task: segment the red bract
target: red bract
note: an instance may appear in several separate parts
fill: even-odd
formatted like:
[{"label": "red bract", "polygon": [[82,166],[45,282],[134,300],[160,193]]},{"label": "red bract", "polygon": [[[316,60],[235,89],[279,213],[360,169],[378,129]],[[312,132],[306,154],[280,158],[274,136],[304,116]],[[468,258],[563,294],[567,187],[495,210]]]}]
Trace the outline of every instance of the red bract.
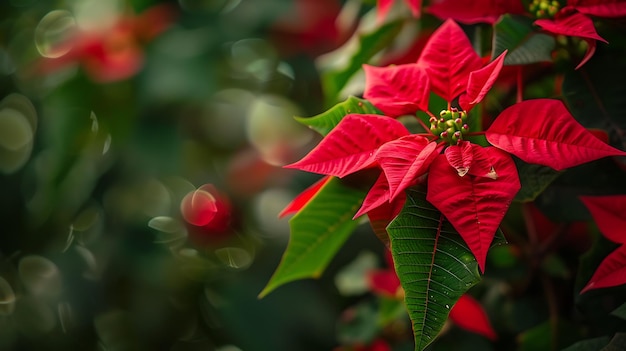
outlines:
[{"label": "red bract", "polygon": [[[534,22],[544,30],[553,34],[577,37],[584,39],[588,45],[586,54],[577,67],[578,68],[588,61],[595,51],[597,40],[607,42],[598,35],[592,20],[587,16],[610,17],[619,17],[626,16],[626,0],[568,0],[566,6],[560,9],[546,1],[533,1],[530,8],[531,15],[539,18]],[[494,24],[502,14],[522,14],[527,11],[522,7],[522,1],[490,0],[471,1],[457,0],[436,0],[426,11],[442,19],[453,19],[467,24],[482,23]],[[539,7],[544,2],[549,9]]]},{"label": "red bract", "polygon": [[567,5],[574,8],[580,12],[589,15],[609,18],[616,17],[626,16],[626,1],[622,0],[569,0]]},{"label": "red bract", "polygon": [[386,116],[350,114],[344,117],[338,125],[306,156],[301,160],[293,164],[284,167],[289,168],[294,168],[311,172],[342,177],[373,165],[375,161],[375,153],[380,146],[387,142],[408,134],[408,130],[399,122]]},{"label": "red bract", "polygon": [[430,142],[429,139],[423,136],[412,134],[387,143],[381,146],[376,154],[376,159],[380,165],[384,172],[389,186],[389,192],[390,200],[394,199],[408,187],[415,184],[418,178],[427,173],[431,163],[438,154],[443,145],[439,149],[436,142]]},{"label": "red bract", "polygon": [[[461,235],[476,258],[482,272],[484,271],[487,254],[494,236],[510,204],[520,187],[517,170],[513,161],[507,153],[492,147],[483,148],[477,145],[472,145],[473,159],[484,159],[480,163],[487,163],[489,171],[485,174],[486,168],[474,175],[471,171],[478,162],[472,161],[469,167],[469,173],[462,176],[450,163],[445,155],[438,156],[431,166],[428,178],[427,200],[446,216],[448,220]],[[449,148],[457,148],[460,146],[450,146]]]},{"label": "red bract", "polygon": [[585,287],[581,290],[581,294],[592,289],[611,287],[626,284],[626,244],[626,217],[623,216],[626,211],[626,195],[612,195],[610,196],[585,196],[580,198],[589,210],[603,235],[612,241],[622,245],[606,257],[597,268],[592,277]]},{"label": "red bract", "polygon": [[448,20],[436,30],[424,49],[418,61],[418,65],[424,66],[430,78],[432,91],[446,100],[450,101],[457,97],[467,89],[467,84],[471,72],[482,68],[482,60],[474,50],[469,40],[461,28],[453,20]]},{"label": "red bract", "polygon": [[459,99],[459,106],[466,111],[470,110],[477,104],[482,101],[495,82],[503,66],[505,56],[508,51],[506,50],[493,61],[480,69],[470,73],[467,85],[466,93],[462,94]]},{"label": "red bract", "polygon": [[426,11],[442,19],[453,19],[466,24],[485,23],[493,24],[498,20],[500,16],[506,13],[513,14],[520,14],[525,12],[521,1],[501,0],[484,0],[480,1],[454,0],[436,0],[431,2],[431,6],[425,9]]},{"label": "red bract", "polygon": [[128,78],[138,72],[143,64],[143,43],[152,39],[166,29],[172,23],[173,11],[169,6],[161,5],[148,10],[138,16],[120,16],[111,27],[103,28],[96,30],[76,30],[67,41],[58,45],[62,47],[70,47],[69,52],[58,58],[44,58],[36,69],[43,73],[49,73],[75,63],[82,64],[87,74],[97,82],[110,82]]},{"label": "red bract", "polygon": [[[433,34],[416,64],[382,68],[364,67],[368,82],[364,95],[380,108],[395,116],[414,112],[428,106],[426,86],[429,81],[430,89],[448,101],[448,109],[440,112],[438,117],[426,110],[431,117],[430,135],[411,134],[398,120],[384,116],[349,114],[303,159],[287,167],[340,177],[371,167],[379,166],[383,172],[371,188],[355,218],[366,213],[377,222],[372,224],[378,235],[384,238],[384,228],[399,212],[407,188],[428,178],[427,200],[439,210],[462,236],[477,260],[481,271],[485,269],[486,256],[494,236],[512,200],[520,188],[517,170],[510,153],[529,163],[546,165],[559,170],[608,156],[626,155],[623,151],[615,149],[597,139],[574,120],[561,101],[548,99],[524,101],[505,109],[486,132],[486,139],[497,148],[474,145],[464,140],[465,133],[469,131],[466,112],[450,106],[457,97],[462,108],[469,110],[483,99],[493,84],[501,70],[505,53],[484,67],[461,28],[453,20],[448,20]],[[450,145],[442,156],[441,153],[446,144]]]},{"label": "red bract", "polygon": [[502,67],[505,52],[484,68],[481,59],[474,50],[469,40],[461,28],[453,20],[448,20],[435,31],[425,46],[416,64],[409,64],[377,68],[365,65],[366,83],[364,96],[383,112],[394,117],[405,114],[412,114],[419,110],[425,111],[428,107],[429,92],[432,91],[446,100],[451,101],[463,94],[461,98],[461,107],[468,110],[481,101],[492,86]]},{"label": "red bract", "polygon": [[535,21],[535,24],[539,26],[544,30],[554,34],[561,35],[579,37],[583,39],[587,42],[587,49],[583,58],[576,68],[578,69],[588,61],[593,55],[596,49],[597,41],[598,40],[608,43],[608,42],[597,34],[592,19],[581,13],[574,12],[569,15],[555,18],[554,20],[546,19],[539,19]]},{"label": "red bract", "polygon": [[364,93],[364,97],[377,107],[384,113],[389,116],[396,117],[408,114],[412,114],[419,110],[426,111],[428,108],[428,104],[430,89],[429,79],[425,70],[421,67],[414,63],[383,68],[366,65],[363,66],[366,76],[366,84]]},{"label": "red bract", "polygon": [[322,178],[318,181],[306,189],[302,192],[293,200],[279,213],[278,217],[281,218],[287,215],[291,214],[296,213],[306,205],[319,191],[328,181],[332,179],[330,176],[327,176]]},{"label": "red bract", "polygon": [[[377,6],[378,10],[377,16],[379,21],[382,21],[386,16],[390,10],[393,5],[395,0],[378,0]],[[422,0],[403,0],[407,7],[408,6],[412,13],[413,17],[419,18],[421,14],[421,8]]]},{"label": "red bract", "polygon": [[374,217],[382,217],[377,219],[384,219],[383,213],[388,213],[392,216],[386,218],[390,219],[399,213],[404,202],[404,197],[399,196],[392,201],[390,194],[390,187],[387,178],[382,171],[378,178],[367,194],[359,211],[355,214],[354,219],[355,219],[363,214],[368,213],[372,220],[372,211],[388,203],[390,206],[387,210],[380,212],[376,212],[380,215]]},{"label": "red bract", "polygon": [[598,139],[575,120],[561,101],[550,99],[537,99],[520,102],[504,110],[486,132],[487,139],[491,144],[512,154],[529,163],[541,164],[559,170],[571,167],[608,156],[624,156],[626,153],[609,146]]}]

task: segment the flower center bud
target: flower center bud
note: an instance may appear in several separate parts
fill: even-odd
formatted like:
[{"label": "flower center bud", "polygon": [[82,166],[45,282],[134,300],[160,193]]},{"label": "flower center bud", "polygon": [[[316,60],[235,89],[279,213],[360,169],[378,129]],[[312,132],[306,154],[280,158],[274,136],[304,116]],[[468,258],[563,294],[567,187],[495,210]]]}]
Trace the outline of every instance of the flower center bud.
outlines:
[{"label": "flower center bud", "polygon": [[443,110],[439,113],[440,118],[432,117],[430,119],[430,129],[433,134],[448,142],[451,145],[455,145],[461,140],[463,140],[463,135],[469,131],[469,127],[466,123],[467,117],[467,113],[454,107],[449,110]]},{"label": "flower center bud", "polygon": [[557,13],[560,10],[561,6],[560,2],[556,0],[533,0],[529,6],[529,11],[533,14],[538,18],[553,18]]}]

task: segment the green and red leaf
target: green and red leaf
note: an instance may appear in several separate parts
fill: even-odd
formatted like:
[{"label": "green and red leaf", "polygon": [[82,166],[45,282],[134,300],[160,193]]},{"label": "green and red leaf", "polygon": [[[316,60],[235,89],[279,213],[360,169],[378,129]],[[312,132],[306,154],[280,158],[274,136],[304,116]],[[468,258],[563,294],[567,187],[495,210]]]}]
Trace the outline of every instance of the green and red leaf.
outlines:
[{"label": "green and red leaf", "polygon": [[510,155],[496,148],[486,147],[486,156],[482,155],[492,167],[497,176],[497,180],[487,176],[459,176],[458,172],[449,163],[445,155],[438,156],[431,165],[428,177],[428,193],[427,200],[443,213],[461,235],[477,259],[480,269],[484,271],[487,253],[496,232],[512,200],[520,188],[516,167]]},{"label": "green and red leaf", "polygon": [[560,170],[578,165],[608,156],[624,156],[626,153],[605,144],[588,131],[574,119],[561,101],[552,99],[537,99],[520,102],[504,110],[486,132],[486,138],[491,144],[520,158],[526,162],[548,166]]},{"label": "green and red leaf", "polygon": [[315,173],[342,177],[368,167],[375,163],[375,153],[379,147],[385,143],[409,134],[408,130],[399,122],[389,117],[377,115],[367,115],[351,114],[344,117],[341,121],[311,152],[298,162],[285,166],[285,168],[293,168]]},{"label": "green and red leaf", "polygon": [[423,50],[417,64],[425,67],[430,79],[431,89],[438,95],[448,101],[451,101],[465,91],[471,72],[482,68],[482,60],[474,50],[472,45],[468,38],[458,24],[451,20],[447,20],[435,31]]},{"label": "green and red leaf", "polygon": [[364,97],[373,104],[385,114],[392,117],[396,117],[407,114],[414,114],[419,110],[426,111],[428,108],[430,89],[429,78],[424,68],[414,63],[396,66],[378,67],[367,65],[363,66],[366,77],[366,81],[364,93]]},{"label": "green and red leaf", "polygon": [[414,134],[411,134],[387,143],[381,146],[376,154],[376,159],[384,172],[389,185],[390,199],[394,199],[403,191],[410,186],[416,184],[419,177],[426,173],[431,163],[437,155],[439,149],[436,142],[431,142],[426,137]]}]

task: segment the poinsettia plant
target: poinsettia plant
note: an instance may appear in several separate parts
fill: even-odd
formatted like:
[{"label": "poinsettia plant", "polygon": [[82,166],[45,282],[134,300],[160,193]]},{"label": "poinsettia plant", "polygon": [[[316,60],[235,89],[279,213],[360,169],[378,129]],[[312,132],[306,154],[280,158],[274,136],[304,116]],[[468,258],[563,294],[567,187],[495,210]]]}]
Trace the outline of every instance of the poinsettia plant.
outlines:
[{"label": "poinsettia plant", "polygon": [[[487,259],[491,249],[505,244],[509,236],[500,227],[514,201],[533,202],[563,171],[606,158],[625,156],[624,146],[611,137],[604,141],[580,122],[579,109],[572,105],[576,92],[568,96],[533,94],[532,98],[524,99],[524,78],[520,67],[515,82],[516,100],[504,99],[494,116],[485,116],[485,104],[505,69],[523,65],[533,66],[544,59],[541,55],[554,49],[554,41],[542,41],[545,36],[541,31],[581,38],[588,42],[583,60],[566,66],[572,71],[590,60],[598,40],[605,41],[596,32],[591,16],[621,16],[622,3],[599,4],[588,2],[531,2],[528,10],[520,3],[489,7],[490,0],[480,6],[471,2],[433,1],[426,11],[444,20],[430,35],[414,63],[379,67],[364,59],[362,71],[365,77],[361,98],[351,96],[318,116],[296,119],[323,135],[321,141],[302,159],[284,167],[325,175],[319,181],[300,194],[280,215],[294,214],[290,221],[291,239],[280,264],[260,296],[265,295],[281,285],[300,278],[318,277],[363,218],[391,252],[412,326],[416,350],[423,350],[436,339],[448,317],[455,319],[454,307],[470,298],[467,291],[479,282],[488,268]],[[623,252],[621,245],[602,265],[581,292],[625,283]],[[469,37],[455,19],[464,23],[491,23],[492,48],[481,49],[482,32]],[[585,196],[582,201],[589,207],[594,218],[607,220],[608,214],[597,215],[597,202]],[[600,230],[613,242],[624,243],[614,231],[600,226]],[[412,10],[410,22],[421,13],[420,3],[407,1]],[[391,3],[380,1],[380,13],[386,14]],[[622,127],[612,125],[608,132],[621,135]],[[560,63],[564,57],[549,54],[548,59]],[[540,18],[530,24],[525,16]],[[538,254],[545,258],[545,249]]]}]

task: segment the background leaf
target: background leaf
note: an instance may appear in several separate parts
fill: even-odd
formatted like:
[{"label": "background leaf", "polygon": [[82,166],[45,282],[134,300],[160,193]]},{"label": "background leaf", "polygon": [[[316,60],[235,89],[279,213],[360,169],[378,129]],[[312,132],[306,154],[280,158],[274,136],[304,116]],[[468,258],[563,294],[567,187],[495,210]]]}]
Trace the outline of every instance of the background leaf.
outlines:
[{"label": "background leaf", "polygon": [[442,328],[447,319],[450,309],[463,294],[480,280],[477,261],[461,237],[436,209],[427,201],[424,189],[409,190],[404,209],[388,227],[395,266],[405,292],[405,300],[413,326],[416,350],[422,350],[433,341]]},{"label": "background leaf", "polygon": [[531,18],[506,14],[494,25],[494,33],[492,57],[495,57],[508,49],[509,51],[504,61],[504,65],[517,65],[534,63],[539,62],[552,62],[551,53],[555,45],[555,41],[552,36],[536,32],[533,26]]},{"label": "background leaf", "polygon": [[527,163],[513,156],[513,159],[517,168],[521,187],[514,200],[520,202],[529,202],[534,201],[536,197],[540,195],[561,173],[549,167],[540,165]]},{"label": "background leaf", "polygon": [[582,340],[577,342],[562,350],[563,351],[585,351],[600,350],[606,345],[607,345],[610,339],[606,336],[605,336],[595,338]]},{"label": "background leaf", "polygon": [[575,342],[580,333],[577,329],[575,325],[568,321],[560,318],[555,324],[547,321],[532,328],[519,335],[519,351],[528,351],[543,350],[560,349]]},{"label": "background leaf", "polygon": [[[342,53],[342,61],[346,60],[345,56],[349,56],[347,63],[341,67],[336,67],[329,70],[322,74],[322,83],[326,97],[327,105],[333,104],[336,100],[340,92],[349,80],[357,71],[361,69],[362,64],[367,62],[378,52],[385,48],[400,31],[404,23],[402,20],[396,20],[378,27],[372,32],[359,33],[344,46]],[[357,49],[353,52],[349,53],[343,52],[354,47],[356,42]]]},{"label": "background leaf", "polygon": [[369,101],[352,96],[350,96],[344,101],[333,106],[333,107],[318,115],[310,117],[295,117],[296,120],[301,123],[308,126],[319,133],[323,136],[327,135],[347,114],[380,114],[380,111],[375,108]]},{"label": "background leaf", "polygon": [[571,113],[577,121],[587,128],[596,128],[604,130],[609,134],[609,144],[622,150],[626,150],[626,116],[623,112],[626,108],[626,87],[620,79],[626,75],[626,62],[617,59],[609,53],[598,53],[580,69],[570,71],[565,75],[562,88],[565,101]]},{"label": "background leaf", "polygon": [[320,276],[330,261],[358,224],[358,220],[353,222],[352,217],[359,207],[365,192],[342,185],[339,179],[331,179],[308,204],[290,220],[290,240],[279,266],[260,295],[262,297],[283,284],[302,278],[316,278]]}]

